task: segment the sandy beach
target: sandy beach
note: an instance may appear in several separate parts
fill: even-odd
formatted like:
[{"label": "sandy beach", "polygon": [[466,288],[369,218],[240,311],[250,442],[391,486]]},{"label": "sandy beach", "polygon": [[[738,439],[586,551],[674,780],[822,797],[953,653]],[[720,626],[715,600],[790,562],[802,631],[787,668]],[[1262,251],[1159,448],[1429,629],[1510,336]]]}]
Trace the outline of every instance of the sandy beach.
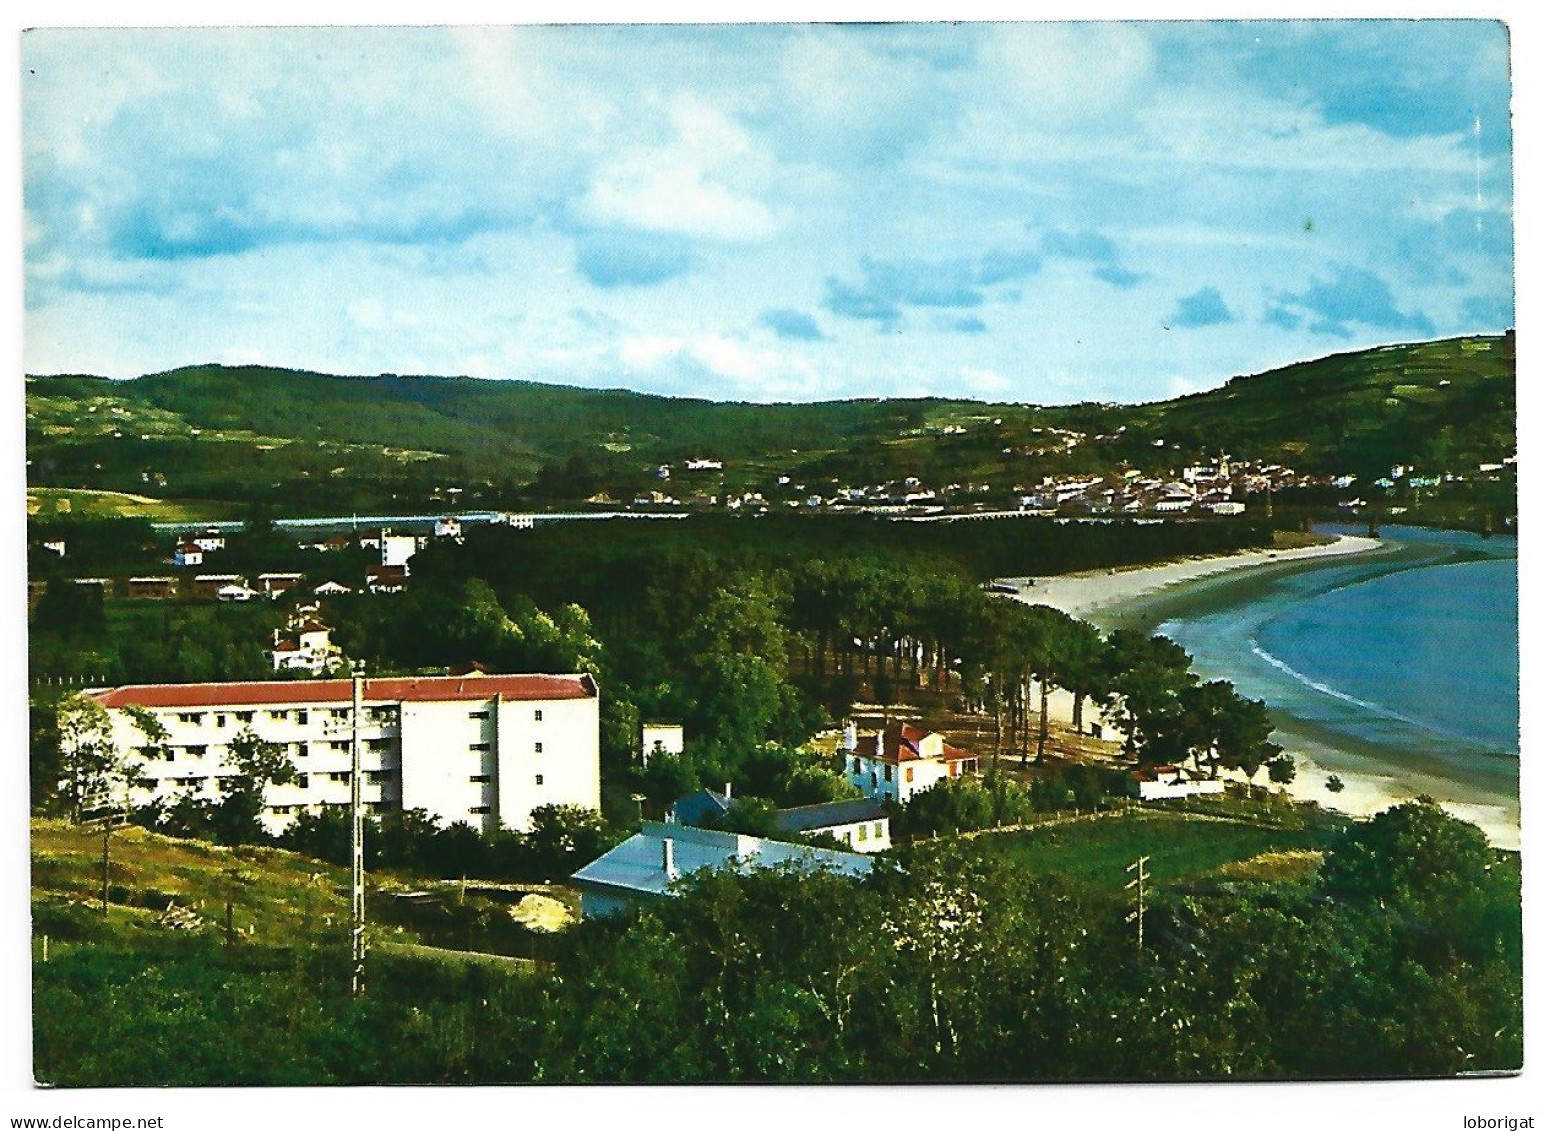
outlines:
[{"label": "sandy beach", "polygon": [[1000,583],[1019,586],[1019,598],[1030,603],[1043,604],[1109,629],[1108,616],[1139,598],[1151,597],[1167,589],[1230,572],[1270,564],[1349,555],[1376,550],[1384,544],[1378,539],[1343,535],[1329,543],[1286,550],[1257,550],[1228,555],[1190,559],[1144,567],[1095,571],[1044,578],[1004,578]]},{"label": "sandy beach", "polygon": [[[1437,798],[1451,813],[1482,828],[1497,847],[1517,849],[1520,843],[1520,806],[1515,791],[1509,794],[1436,771],[1390,764],[1286,725],[1274,737],[1297,760],[1297,777],[1287,790],[1293,797],[1357,816],[1369,816],[1393,805],[1425,794]],[[1145,606],[1182,595],[1211,580],[1229,578],[1267,566],[1373,552],[1386,545],[1378,539],[1342,535],[1331,543],[1289,550],[1255,551],[1111,571],[1106,570],[1046,578],[1006,578],[999,581],[1017,587],[1020,601],[1048,605],[1108,630],[1121,624],[1152,627],[1141,614]],[[1072,696],[1058,691],[1051,696],[1050,712],[1059,722],[1070,726]],[[1330,792],[1326,783],[1332,774],[1344,785],[1340,792]],[[1105,736],[1120,738],[1106,725]],[[1098,716],[1086,707],[1087,719]]]}]

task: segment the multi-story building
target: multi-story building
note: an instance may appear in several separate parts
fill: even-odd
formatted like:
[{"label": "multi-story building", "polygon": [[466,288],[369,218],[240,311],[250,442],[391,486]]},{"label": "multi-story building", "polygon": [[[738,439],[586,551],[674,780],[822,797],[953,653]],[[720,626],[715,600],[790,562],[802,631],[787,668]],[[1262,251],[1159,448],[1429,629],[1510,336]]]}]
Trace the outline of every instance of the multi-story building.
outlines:
[{"label": "multi-story building", "polygon": [[[599,809],[599,691],[590,675],[568,674],[365,679],[360,720],[362,799],[368,810],[421,809],[447,823],[464,822],[484,832],[503,827],[527,831],[532,810],[553,803]],[[299,775],[293,783],[267,788],[265,825],[280,830],[298,815],[350,804],[352,681],[334,680],[126,686],[87,692],[108,711],[115,746],[136,756],[144,780],[130,800],[138,805],[188,792],[210,800],[218,799],[220,779],[234,773],[226,756],[231,743],[246,732],[284,748]],[[150,745],[133,709],[146,709],[168,732],[163,745]]]},{"label": "multi-story building", "polygon": [[977,758],[973,753],[949,745],[937,732],[927,732],[905,723],[897,723],[876,734],[859,737],[851,723],[846,729],[845,745],[846,778],[866,796],[882,802],[891,801],[906,804],[914,796],[939,781],[977,772]]}]

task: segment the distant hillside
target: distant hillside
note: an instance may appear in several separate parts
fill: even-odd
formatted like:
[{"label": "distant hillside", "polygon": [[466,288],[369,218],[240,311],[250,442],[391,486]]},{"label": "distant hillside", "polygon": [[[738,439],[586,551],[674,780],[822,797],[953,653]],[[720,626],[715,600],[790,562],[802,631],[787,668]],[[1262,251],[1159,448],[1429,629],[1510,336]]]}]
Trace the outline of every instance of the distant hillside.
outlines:
[{"label": "distant hillside", "polygon": [[[871,399],[798,404],[727,403],[511,381],[409,376],[345,377],[261,367],[194,366],[122,382],[79,376],[33,377],[26,381],[31,484],[237,501],[257,499],[313,510],[323,483],[328,507],[431,505],[448,485],[459,504],[582,498],[601,491],[618,497],[650,486],[656,466],[705,455],[725,462],[723,474],[690,480],[690,486],[718,490],[764,489],[785,476],[811,484],[868,483],[914,476],[928,484],[971,483],[1004,493],[1044,475],[1102,473],[1129,465],[1160,473],[1191,455],[1225,449],[1238,456],[1274,459],[1310,473],[1382,474],[1394,463],[1458,472],[1515,451],[1515,338],[1510,334],[1387,347],[1338,355],[1230,381],[1218,390],[1149,405],[1048,407],[939,399]],[[1055,428],[1084,434],[1079,443],[1065,444]]]},{"label": "distant hillside", "polygon": [[1465,338],[1387,347],[1336,355],[1253,376],[1234,378],[1221,389],[1116,413],[1144,441],[1164,438],[1169,446],[1230,450],[1274,459],[1314,473],[1347,472],[1367,476],[1384,474],[1396,462],[1436,471],[1471,472],[1477,463],[1515,452],[1515,335],[1499,337]]}]

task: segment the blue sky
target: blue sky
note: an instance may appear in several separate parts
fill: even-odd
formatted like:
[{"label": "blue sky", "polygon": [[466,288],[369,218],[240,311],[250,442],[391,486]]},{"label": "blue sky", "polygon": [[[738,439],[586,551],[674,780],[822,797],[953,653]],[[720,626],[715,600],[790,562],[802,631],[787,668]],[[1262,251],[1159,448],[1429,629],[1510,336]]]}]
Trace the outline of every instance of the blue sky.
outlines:
[{"label": "blue sky", "polygon": [[1229,376],[1363,345],[1503,329],[1513,324],[1508,39],[1497,22],[1339,22],[456,29],[42,30],[22,40],[27,370],[131,376],[197,362],[257,362],[343,373],[473,374],[732,399],[781,400],[929,394],[1041,402],[1153,399],[1218,385]]}]

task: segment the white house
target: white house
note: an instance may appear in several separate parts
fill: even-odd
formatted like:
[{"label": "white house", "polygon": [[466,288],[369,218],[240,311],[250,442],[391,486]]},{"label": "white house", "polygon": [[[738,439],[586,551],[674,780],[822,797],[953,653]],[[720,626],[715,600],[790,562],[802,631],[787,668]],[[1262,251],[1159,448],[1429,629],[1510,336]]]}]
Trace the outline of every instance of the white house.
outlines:
[{"label": "white house", "polygon": [[41,543],[43,549],[62,557],[66,556],[66,540],[62,538],[47,539]]},{"label": "white house", "polygon": [[640,832],[575,873],[570,879],[581,891],[581,909],[585,919],[622,914],[632,903],[672,896],[671,885],[681,878],[705,869],[748,871],[783,866],[812,871],[824,870],[855,877],[865,875],[874,867],[871,856],[782,842],[747,835],[674,824],[644,821]]},{"label": "white house", "polygon": [[257,579],[259,591],[274,600],[283,593],[298,588],[303,580],[303,575],[299,573],[281,573],[271,572],[258,575]]},{"label": "white house", "polygon": [[405,571],[411,558],[419,549],[417,536],[393,534],[383,532],[380,539],[381,565],[387,567],[401,567]]},{"label": "white house", "polygon": [[463,538],[462,524],[458,518],[447,516],[436,519],[433,532],[435,538],[451,538],[459,543]]},{"label": "white house", "polygon": [[656,754],[665,753],[680,756],[684,751],[684,729],[680,724],[644,722],[642,726],[641,742],[640,746],[642,762],[646,765],[650,757]]},{"label": "white house", "polygon": [[174,565],[185,568],[202,566],[204,555],[204,549],[191,542],[185,542],[177,545],[174,551],[173,560]]},{"label": "white house", "polygon": [[239,581],[234,581],[217,588],[216,595],[218,600],[224,602],[249,602],[258,596],[257,591],[248,587]]},{"label": "white house", "polygon": [[[358,733],[362,744],[362,797],[370,810],[421,809],[449,823],[464,822],[482,831],[529,828],[532,809],[553,803],[599,809],[599,689],[591,676],[580,674],[367,679]],[[87,692],[107,710],[116,748],[133,752],[146,779],[130,799],[138,805],[191,792],[199,798],[217,799],[220,779],[233,773],[225,758],[231,742],[248,728],[261,739],[283,746],[300,775],[295,783],[266,790],[264,824],[278,831],[298,814],[349,805],[353,683],[346,679],[327,680],[126,686]],[[169,732],[163,750],[148,745],[129,709],[144,708]]]},{"label": "white house", "polygon": [[384,565],[366,571],[365,586],[369,593],[393,593],[402,592],[406,589],[407,566],[390,566]]},{"label": "white house", "polygon": [[315,587],[312,592],[319,597],[337,596],[349,594],[353,592],[351,588],[338,582],[329,580]]},{"label": "white house", "polygon": [[1165,764],[1132,771],[1130,781],[1138,798],[1143,801],[1207,795],[1221,795],[1224,791],[1224,782],[1213,779],[1193,779],[1179,767]]},{"label": "white house", "polygon": [[906,723],[895,723],[880,733],[858,737],[850,723],[847,729],[846,778],[866,796],[879,801],[893,801],[903,804],[938,781],[976,773],[978,760],[973,753],[948,745],[940,734],[921,730]]},{"label": "white house", "polygon": [[223,550],[226,546],[226,538],[217,528],[211,527],[191,539],[191,542],[207,553]]},{"label": "white house", "polygon": [[306,618],[297,622],[288,634],[277,632],[269,656],[275,672],[291,670],[305,671],[314,674],[320,674],[343,664],[342,650],[332,643],[329,628],[316,619]]},{"label": "white house", "polygon": [[803,806],[779,810],[776,819],[778,830],[787,833],[809,835],[828,834],[843,842],[859,853],[873,853],[888,850],[891,846],[889,817],[885,814],[879,802],[870,797]]}]

